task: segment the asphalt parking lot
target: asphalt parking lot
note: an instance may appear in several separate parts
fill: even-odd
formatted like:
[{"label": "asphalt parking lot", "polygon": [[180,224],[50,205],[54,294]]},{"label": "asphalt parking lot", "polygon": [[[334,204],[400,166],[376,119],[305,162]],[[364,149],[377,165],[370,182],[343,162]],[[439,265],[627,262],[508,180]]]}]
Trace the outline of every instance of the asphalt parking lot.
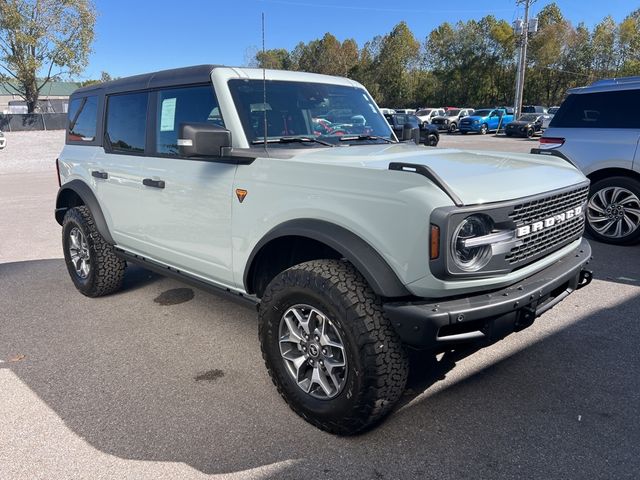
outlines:
[{"label": "asphalt parking lot", "polygon": [[[61,258],[60,229],[52,217],[56,188],[54,160],[63,142],[63,132],[7,133],[8,146],[0,155],[0,370],[0,479],[116,478],[371,479],[426,478],[440,479],[519,478],[562,479],[636,479],[640,470],[640,380],[637,372],[640,365],[640,247],[612,247],[593,242],[595,281],[540,317],[533,326],[485,349],[414,359],[411,380],[400,407],[377,429],[353,438],[337,438],[313,428],[288,409],[269,380],[260,355],[255,311],[134,267],[129,267],[123,292],[91,300],[75,291]],[[525,152],[537,144],[535,140],[443,134],[440,146]]]}]

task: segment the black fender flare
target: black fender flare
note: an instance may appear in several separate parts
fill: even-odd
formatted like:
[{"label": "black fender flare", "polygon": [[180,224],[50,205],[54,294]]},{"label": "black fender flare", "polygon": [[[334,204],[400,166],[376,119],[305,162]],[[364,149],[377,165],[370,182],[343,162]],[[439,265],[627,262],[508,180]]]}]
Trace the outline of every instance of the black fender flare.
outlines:
[{"label": "black fender flare", "polygon": [[245,290],[249,291],[250,276],[255,258],[263,247],[271,241],[281,237],[292,236],[304,237],[321,242],[335,250],[354,266],[365,278],[376,294],[388,298],[409,296],[410,293],[386,261],[371,245],[354,233],[342,227],[326,221],[313,219],[297,219],[285,222],[273,228],[258,242],[252,251],[245,266],[243,281]]},{"label": "black fender flare", "polygon": [[99,203],[92,190],[84,181],[76,179],[62,185],[57,193],[55,215],[56,220],[61,226],[67,210],[76,205],[69,205],[67,201],[68,197],[71,192],[75,193],[90,210],[98,230],[107,243],[115,246],[115,242],[110,233],[101,208]]}]

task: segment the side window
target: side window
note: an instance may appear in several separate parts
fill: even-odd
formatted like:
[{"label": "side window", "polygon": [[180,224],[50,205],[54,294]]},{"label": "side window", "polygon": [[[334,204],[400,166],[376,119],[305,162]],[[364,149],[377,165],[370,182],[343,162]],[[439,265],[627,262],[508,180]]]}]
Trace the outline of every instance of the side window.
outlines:
[{"label": "side window", "polygon": [[618,90],[620,91],[590,93],[586,94],[570,94],[562,105],[561,109],[557,112],[552,121],[550,126],[569,128],[640,128],[640,116],[622,112],[628,112],[630,107],[637,104],[637,100],[640,90]]},{"label": "side window", "polygon": [[131,153],[142,153],[145,149],[145,139],[148,95],[146,92],[138,93],[121,94],[109,96],[107,102],[107,117],[105,139],[105,147],[114,152]]},{"label": "side window", "polygon": [[178,155],[179,151],[177,143],[180,126],[185,123],[209,123],[224,127],[218,103],[211,85],[197,86],[163,90],[158,91],[157,100],[156,136],[156,153],[168,155]]},{"label": "side window", "polygon": [[96,135],[97,111],[97,96],[87,96],[89,97],[74,98],[69,105],[68,120],[68,141],[79,141],[90,142],[94,140]]}]

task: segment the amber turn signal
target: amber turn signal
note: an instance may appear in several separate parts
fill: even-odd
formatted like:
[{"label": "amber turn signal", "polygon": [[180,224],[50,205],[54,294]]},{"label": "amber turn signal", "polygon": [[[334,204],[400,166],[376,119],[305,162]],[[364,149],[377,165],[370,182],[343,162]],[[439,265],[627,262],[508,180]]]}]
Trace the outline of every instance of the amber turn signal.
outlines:
[{"label": "amber turn signal", "polygon": [[431,225],[430,240],[430,259],[433,260],[439,258],[440,242],[440,231],[439,227],[435,225]]}]

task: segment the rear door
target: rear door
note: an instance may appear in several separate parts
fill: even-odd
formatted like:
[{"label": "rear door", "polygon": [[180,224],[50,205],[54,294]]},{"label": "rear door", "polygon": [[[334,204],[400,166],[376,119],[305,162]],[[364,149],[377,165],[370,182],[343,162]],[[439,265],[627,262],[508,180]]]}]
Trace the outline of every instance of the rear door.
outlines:
[{"label": "rear door", "polygon": [[139,201],[142,190],[142,159],[145,152],[146,140],[146,120],[148,104],[148,92],[134,92],[105,96],[106,107],[103,148],[99,149],[94,159],[96,167],[92,172],[96,194],[102,208],[111,234],[118,245],[126,248],[144,251],[144,240],[145,234],[141,221],[145,217]]},{"label": "rear door", "polygon": [[215,282],[230,285],[232,281],[231,256],[231,204],[233,197],[232,187],[236,169],[235,164],[210,161],[205,159],[191,159],[181,156],[178,144],[178,134],[181,123],[208,123],[224,126],[218,103],[211,84],[161,89],[151,93],[150,103],[149,126],[151,130],[151,153],[145,158],[143,167],[145,184],[141,200],[145,216],[141,223],[146,235],[146,250],[151,257],[182,270]]}]

